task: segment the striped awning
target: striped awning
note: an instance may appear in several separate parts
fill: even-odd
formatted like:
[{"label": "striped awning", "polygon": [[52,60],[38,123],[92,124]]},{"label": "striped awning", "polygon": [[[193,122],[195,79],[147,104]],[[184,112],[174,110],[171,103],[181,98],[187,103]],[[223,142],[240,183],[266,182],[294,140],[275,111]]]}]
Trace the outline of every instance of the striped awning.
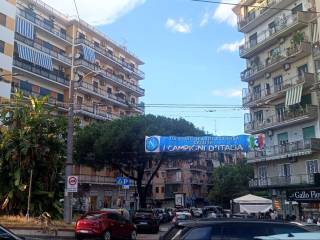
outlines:
[{"label": "striped awning", "polygon": [[18,50],[19,56],[20,58],[25,60],[42,67],[51,71],[53,71],[53,65],[52,58],[47,55],[40,52],[36,51],[33,49],[24,45],[18,44]]},{"label": "striped awning", "polygon": [[29,38],[30,39],[34,39],[34,25],[26,20],[22,19],[21,17],[17,16],[16,21],[16,32],[17,32],[25,37]]},{"label": "striped awning", "polygon": [[295,86],[287,90],[286,95],[285,107],[286,106],[290,106],[301,102],[302,93],[303,85],[304,84],[300,84],[300,85]]},{"label": "striped awning", "polygon": [[84,59],[92,63],[95,63],[96,59],[95,52],[94,50],[86,46],[81,46],[83,47],[83,51]]}]

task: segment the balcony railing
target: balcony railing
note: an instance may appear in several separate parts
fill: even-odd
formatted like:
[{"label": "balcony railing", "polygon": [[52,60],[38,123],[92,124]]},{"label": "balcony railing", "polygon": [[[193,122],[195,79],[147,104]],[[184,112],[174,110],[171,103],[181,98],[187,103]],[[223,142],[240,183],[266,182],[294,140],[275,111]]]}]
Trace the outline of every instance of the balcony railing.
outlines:
[{"label": "balcony railing", "polygon": [[253,163],[261,161],[283,158],[292,157],[299,155],[304,155],[311,154],[314,152],[320,151],[320,139],[314,138],[306,140],[302,140],[281,145],[276,145],[267,147],[265,150],[261,151],[255,151],[249,152],[247,156],[248,158],[247,162],[249,163]]},{"label": "balcony railing", "polygon": [[95,119],[107,121],[105,120],[112,120],[118,118],[117,116],[113,114],[102,110],[98,107],[85,105],[83,104],[76,104],[74,109],[76,113],[81,113],[89,116]]},{"label": "balcony railing", "polygon": [[165,179],[165,184],[183,184],[183,178],[182,178],[178,180],[176,178],[172,178],[168,177],[170,178]]},{"label": "balcony railing", "polygon": [[84,44],[94,49],[99,53],[111,60],[115,62],[121,66],[125,68],[131,72],[137,75],[141,78],[143,79],[145,76],[144,72],[143,72],[137,68],[131,65],[127,62],[111,54],[104,48],[100,46],[95,45],[94,43],[86,39],[81,38],[77,38],[75,41],[76,44]]},{"label": "balcony railing", "polygon": [[111,93],[109,93],[105,90],[101,88],[95,86],[89,83],[81,81],[82,82],[77,83],[75,87],[80,89],[84,89],[85,91],[89,91],[89,92],[97,95],[103,98],[108,100],[112,100],[118,102],[119,102],[124,105],[127,105],[127,101],[126,100],[119,97]]},{"label": "balcony railing", "polygon": [[[283,113],[272,115],[267,116],[266,118],[260,121],[258,120],[254,120],[250,122],[246,122],[244,125],[245,132],[248,133],[252,134],[256,133],[281,126],[289,125],[294,123],[312,119],[316,118],[317,114],[317,106],[308,105],[304,108],[300,108],[295,110],[284,111]],[[247,120],[251,118],[247,117]],[[250,116],[248,113],[247,116]]]},{"label": "balcony railing", "polygon": [[94,72],[97,72],[103,77],[129,89],[136,92],[141,95],[144,95],[145,91],[145,90],[137,86],[133,85],[133,84],[118,77],[112,74],[96,65],[89,62],[83,59],[77,59],[74,64],[77,66],[81,66],[82,65],[88,68]]},{"label": "balcony railing", "polygon": [[112,185],[116,185],[116,183],[115,178],[111,177],[102,176],[88,175],[79,175],[79,183],[88,183],[99,184]]},{"label": "balcony railing", "polygon": [[69,57],[65,55],[49,49],[38,43],[34,40],[29,39],[17,33],[15,33],[15,39],[18,41],[28,45],[49,55],[61,61],[70,65],[71,65],[72,61]]},{"label": "balcony railing", "polygon": [[270,84],[268,88],[263,88],[259,91],[254,93],[252,92],[247,88],[242,91],[243,95],[242,100],[243,106],[247,106],[254,105],[258,102],[268,100],[274,99],[279,96],[281,96],[281,93],[285,93],[286,90],[298,84],[304,84],[304,87],[311,86],[315,81],[315,75],[312,73],[306,73],[300,76],[296,76],[290,79],[284,80],[282,84],[276,85],[274,85]]},{"label": "balcony railing", "polygon": [[269,28],[258,33],[256,41],[248,41],[239,47],[240,56],[248,58],[255,54],[255,51],[261,48],[265,48],[266,46],[270,46],[274,43],[278,41],[279,37],[283,37],[288,34],[291,34],[293,30],[290,28],[295,27],[295,30],[302,26],[307,26],[312,14],[303,12],[299,12],[297,13],[282,17],[278,24],[273,28]]},{"label": "balcony railing", "polygon": [[308,42],[302,42],[301,44],[296,46],[292,46],[288,48],[284,51],[278,53],[265,59],[264,63],[261,62],[257,63],[253,66],[248,68],[241,73],[241,80],[246,82],[248,81],[257,79],[263,77],[265,73],[274,71],[280,68],[285,64],[287,63],[291,63],[311,54],[311,52],[312,48],[310,43]]},{"label": "balcony railing", "polygon": [[66,86],[69,86],[69,80],[61,76],[60,76],[54,72],[49,71],[42,68],[38,66],[34,65],[30,63],[25,62],[16,58],[13,61],[13,65],[16,67],[20,68],[33,74],[35,74],[53,81]]},{"label": "balcony railing", "polygon": [[277,9],[283,8],[290,4],[290,1],[276,0],[265,0],[257,7],[249,12],[246,16],[242,17],[242,16],[238,17],[238,27],[239,31],[246,31],[246,32],[251,30],[269,17],[270,17],[280,11]]},{"label": "balcony railing", "polygon": [[207,169],[207,167],[203,165],[190,165],[189,168],[193,171],[206,171]]},{"label": "balcony railing", "polygon": [[313,185],[314,183],[314,175],[312,174],[302,174],[304,175],[284,176],[279,176],[263,178],[259,178],[251,179],[249,182],[249,187],[252,188],[259,188],[278,187],[299,186],[304,186]]},{"label": "balcony railing", "polygon": [[[13,93],[17,91],[21,92],[25,97],[30,97],[30,96],[38,98],[41,97],[45,97],[39,93],[25,89],[14,86],[11,89],[11,90]],[[45,96],[48,97],[48,103],[46,104],[53,106],[65,109],[67,109],[67,103],[60,101],[56,98],[49,96]]]},{"label": "balcony railing", "polygon": [[63,32],[61,32],[61,28],[57,27],[56,24],[49,25],[44,22],[44,18],[43,18],[37,14],[36,13],[30,14],[25,10],[20,8],[17,8],[17,13],[24,18],[32,22],[37,26],[49,33],[65,41],[69,42],[70,45],[72,42],[72,38],[65,33]]}]

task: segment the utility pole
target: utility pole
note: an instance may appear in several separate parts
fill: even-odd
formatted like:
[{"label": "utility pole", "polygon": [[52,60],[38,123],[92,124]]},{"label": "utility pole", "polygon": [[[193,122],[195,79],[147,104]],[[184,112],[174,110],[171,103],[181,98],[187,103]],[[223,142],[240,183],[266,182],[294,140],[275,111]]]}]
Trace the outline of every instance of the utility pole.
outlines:
[{"label": "utility pole", "polygon": [[64,222],[68,224],[70,224],[72,220],[72,194],[67,192],[67,185],[68,177],[72,175],[73,155],[73,143],[74,121],[73,122],[74,115],[74,81],[75,76],[74,69],[75,37],[75,26],[73,26],[73,32],[72,37],[73,41],[72,46],[72,59],[71,76],[69,86],[69,108],[68,115],[67,138],[67,156],[65,168],[65,179],[64,202]]}]

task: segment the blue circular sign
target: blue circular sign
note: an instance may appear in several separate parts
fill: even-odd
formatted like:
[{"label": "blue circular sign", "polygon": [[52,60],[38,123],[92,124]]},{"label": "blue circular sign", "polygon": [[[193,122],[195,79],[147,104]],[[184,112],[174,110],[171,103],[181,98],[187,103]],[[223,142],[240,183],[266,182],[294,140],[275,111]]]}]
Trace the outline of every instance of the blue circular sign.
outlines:
[{"label": "blue circular sign", "polygon": [[146,143],[146,150],[150,151],[151,152],[156,151],[159,146],[159,141],[157,137],[149,137],[151,138],[147,138]]}]

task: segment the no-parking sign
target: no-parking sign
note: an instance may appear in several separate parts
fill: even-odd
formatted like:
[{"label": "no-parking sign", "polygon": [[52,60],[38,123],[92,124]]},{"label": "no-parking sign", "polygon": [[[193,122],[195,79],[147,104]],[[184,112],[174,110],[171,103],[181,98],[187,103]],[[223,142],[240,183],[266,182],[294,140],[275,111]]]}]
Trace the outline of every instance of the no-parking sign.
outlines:
[{"label": "no-parking sign", "polygon": [[78,190],[78,176],[68,176],[67,185],[67,192],[77,192]]}]

